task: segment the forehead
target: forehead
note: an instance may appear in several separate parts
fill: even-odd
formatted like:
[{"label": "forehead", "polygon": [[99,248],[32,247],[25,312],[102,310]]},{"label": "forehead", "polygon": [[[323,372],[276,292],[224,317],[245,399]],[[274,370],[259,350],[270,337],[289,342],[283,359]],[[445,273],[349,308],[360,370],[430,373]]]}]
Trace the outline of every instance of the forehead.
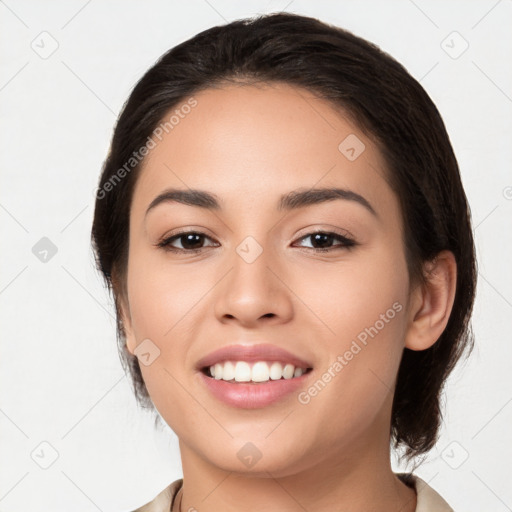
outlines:
[{"label": "forehead", "polygon": [[[384,178],[384,161],[376,146],[360,129],[356,124],[326,101],[303,89],[280,83],[260,86],[232,85],[217,89],[208,89],[193,95],[193,103],[188,97],[164,116],[163,123],[174,114],[173,121],[158,139],[153,137],[157,145],[146,156],[136,188],[132,206],[133,213],[142,215],[155,196],[168,187],[210,190],[224,203],[238,209],[246,207],[253,203],[262,208],[291,189],[334,186],[352,190],[384,208],[394,198]],[[187,104],[196,106],[183,108]]]}]

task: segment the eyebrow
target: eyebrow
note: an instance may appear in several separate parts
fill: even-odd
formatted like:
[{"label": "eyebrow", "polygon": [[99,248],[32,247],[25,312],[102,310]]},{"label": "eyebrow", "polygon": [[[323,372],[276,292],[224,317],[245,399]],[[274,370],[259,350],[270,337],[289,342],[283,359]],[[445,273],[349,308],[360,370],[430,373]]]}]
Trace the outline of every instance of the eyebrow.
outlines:
[{"label": "eyebrow", "polygon": [[[350,190],[338,188],[315,188],[311,189],[299,189],[291,191],[281,196],[276,207],[278,211],[288,211],[297,209],[312,205],[319,204],[338,199],[352,201],[361,205],[377,218],[378,216],[375,210],[369,202],[362,196]],[[153,199],[146,211],[146,215],[159,204],[176,202],[209,210],[216,211],[221,211],[221,206],[219,198],[214,194],[203,190],[193,189],[166,189]]]}]

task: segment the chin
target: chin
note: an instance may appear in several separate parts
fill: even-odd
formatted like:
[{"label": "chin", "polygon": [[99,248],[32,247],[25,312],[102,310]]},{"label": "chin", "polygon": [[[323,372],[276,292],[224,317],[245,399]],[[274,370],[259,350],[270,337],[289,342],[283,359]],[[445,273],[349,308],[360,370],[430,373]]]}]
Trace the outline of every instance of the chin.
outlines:
[{"label": "chin", "polygon": [[245,436],[244,440],[233,439],[228,442],[218,443],[214,452],[210,444],[203,453],[203,458],[216,467],[225,471],[258,478],[279,477],[290,476],[304,469],[309,465],[306,461],[303,453],[297,453],[297,446],[304,446],[304,440],[289,438],[290,446],[284,446],[280,439],[276,438],[273,443],[270,439],[259,441],[258,440],[250,441],[250,436]]}]

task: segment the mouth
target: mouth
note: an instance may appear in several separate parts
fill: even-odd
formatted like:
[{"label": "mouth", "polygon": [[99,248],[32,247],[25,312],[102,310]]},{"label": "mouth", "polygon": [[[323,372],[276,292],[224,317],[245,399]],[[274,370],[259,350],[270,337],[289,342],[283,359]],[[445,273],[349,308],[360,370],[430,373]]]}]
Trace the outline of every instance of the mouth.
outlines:
[{"label": "mouth", "polygon": [[296,379],[312,371],[312,367],[296,366],[293,364],[280,361],[259,361],[253,362],[228,360],[219,362],[213,365],[203,367],[200,371],[207,377],[216,380],[220,380],[232,384],[263,384],[272,381],[287,380]]},{"label": "mouth", "polygon": [[[239,409],[262,409],[277,403],[282,407],[286,407],[289,400],[307,386],[313,372],[311,367],[306,368],[296,367],[288,364],[284,365],[274,362],[269,366],[267,362],[257,361],[252,366],[243,361],[227,361],[213,366],[213,372],[210,366],[202,368],[198,374],[203,384],[211,397],[228,406]],[[269,375],[272,370],[274,377],[280,377],[274,379]],[[221,367],[222,377],[217,369]],[[235,376],[231,379],[233,372],[234,367]],[[282,369],[278,373],[279,365]],[[253,378],[253,372],[257,375]],[[269,374],[267,379],[267,370]]]},{"label": "mouth", "polygon": [[307,385],[313,371],[313,366],[310,362],[275,345],[263,344],[255,345],[230,345],[215,351],[204,357],[197,363],[196,368],[202,382],[210,396],[228,406],[243,409],[260,409],[279,402],[283,404],[296,392]]},{"label": "mouth", "polygon": [[296,392],[307,385],[313,371],[312,363],[276,345],[266,344],[240,344],[236,345],[228,345],[212,352],[198,361],[195,368],[210,397],[214,398],[225,405],[242,409],[260,409],[279,402],[283,404]]}]

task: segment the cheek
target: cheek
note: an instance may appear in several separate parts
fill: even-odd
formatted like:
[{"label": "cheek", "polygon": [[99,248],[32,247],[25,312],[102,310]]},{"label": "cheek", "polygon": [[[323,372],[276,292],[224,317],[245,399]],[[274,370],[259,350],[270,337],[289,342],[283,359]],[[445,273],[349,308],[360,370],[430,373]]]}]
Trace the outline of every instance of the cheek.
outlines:
[{"label": "cheek", "polygon": [[200,277],[197,272],[192,272],[192,267],[167,264],[161,255],[153,254],[153,251],[139,254],[134,250],[130,260],[128,271],[129,299],[134,329],[141,336],[152,338],[166,342],[174,337],[174,333],[179,331],[186,324],[187,316],[207,293],[211,285],[208,280]]},{"label": "cheek", "polygon": [[189,407],[190,397],[183,389],[182,385],[190,376],[190,352],[191,342],[199,338],[202,324],[201,319],[206,319],[207,299],[213,285],[219,278],[206,268],[199,272],[197,266],[184,264],[178,265],[170,263],[161,252],[135,246],[130,248],[130,257],[128,267],[128,293],[133,330],[138,344],[147,338],[157,347],[158,357],[149,365],[140,364],[141,372],[149,394],[156,407],[169,423],[171,427],[180,430],[178,425],[173,425],[174,417],[169,417],[168,411],[185,410]]},{"label": "cheek", "polygon": [[403,348],[406,320],[405,316],[408,285],[408,276],[404,259],[391,250],[387,251],[380,247],[377,253],[369,253],[352,264],[342,265],[336,273],[326,267],[307,282],[322,283],[315,288],[302,286],[300,293],[305,303],[322,320],[317,322],[323,333],[323,344],[326,354],[319,369],[319,381],[303,398],[303,402],[310,400],[312,408],[319,414],[329,414],[340,407],[354,414],[354,420],[365,424],[380,409],[386,397],[393,387]]},{"label": "cheek", "polygon": [[151,264],[140,265],[133,259],[134,271],[129,276],[130,282],[129,296],[133,327],[138,343],[148,338],[157,347],[158,355],[150,365],[139,364],[147,390],[155,407],[175,432],[182,432],[182,419],[172,411],[182,411],[190,409],[190,397],[183,389],[187,377],[186,371],[188,344],[190,336],[190,317],[205,291],[197,281],[188,279],[186,274],[170,267],[164,269]]},{"label": "cheek", "polygon": [[[307,308],[299,304],[300,309],[304,309],[304,316],[315,322],[323,334],[323,338],[333,349],[342,350],[361,334],[360,338],[364,340],[366,330],[375,325],[382,327],[384,322],[385,328],[380,331],[395,335],[401,332],[403,314],[406,304],[408,288],[408,277],[405,260],[391,248],[379,246],[336,263],[308,264],[302,268],[297,268],[289,278],[294,280],[293,290]],[[396,338],[390,335],[390,341]]]}]

